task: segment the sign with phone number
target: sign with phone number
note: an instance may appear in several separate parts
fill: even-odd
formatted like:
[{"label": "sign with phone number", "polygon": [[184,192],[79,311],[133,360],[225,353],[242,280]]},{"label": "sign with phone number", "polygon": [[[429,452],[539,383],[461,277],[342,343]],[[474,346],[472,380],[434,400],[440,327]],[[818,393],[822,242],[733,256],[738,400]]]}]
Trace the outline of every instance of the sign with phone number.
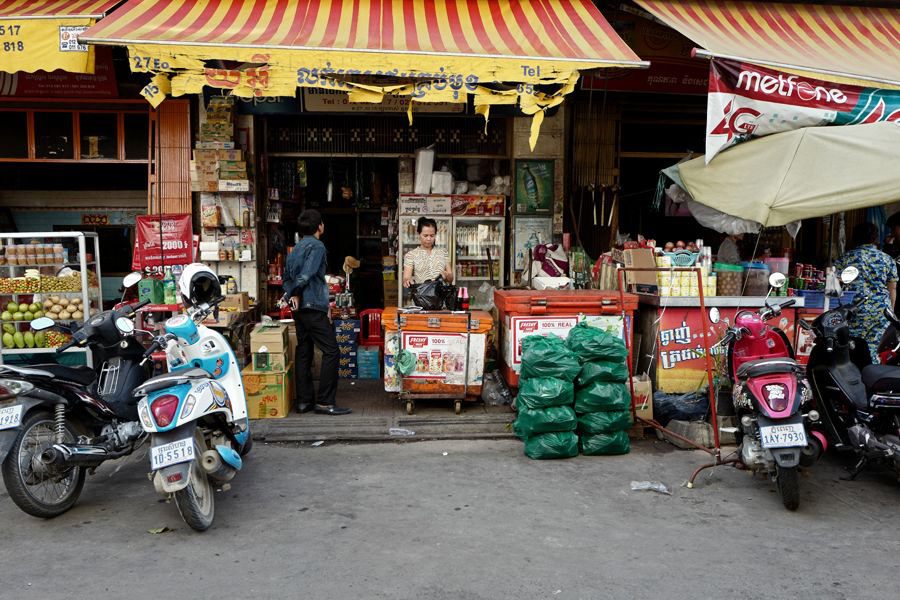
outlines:
[{"label": "sign with phone number", "polygon": [[3,21],[0,25],[0,71],[11,72],[21,71],[30,72],[41,70],[49,72],[59,69],[75,73],[92,73],[94,68],[94,49],[79,42],[78,36],[94,23],[93,19],[80,18],[67,19],[24,19],[20,21]]}]

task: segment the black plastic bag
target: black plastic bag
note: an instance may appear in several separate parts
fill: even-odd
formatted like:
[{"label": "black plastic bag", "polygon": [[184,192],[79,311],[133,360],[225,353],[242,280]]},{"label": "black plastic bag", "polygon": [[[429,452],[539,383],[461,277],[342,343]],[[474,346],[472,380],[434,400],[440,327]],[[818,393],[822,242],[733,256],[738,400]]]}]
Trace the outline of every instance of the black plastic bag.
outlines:
[{"label": "black plastic bag", "polygon": [[451,284],[446,284],[441,276],[437,278],[420,284],[414,284],[410,286],[411,295],[415,305],[426,310],[455,310],[456,298],[456,287]]},{"label": "black plastic bag", "polygon": [[658,390],[653,397],[653,412],[655,419],[664,426],[673,420],[688,421],[704,421],[709,411],[709,397],[707,393],[696,392],[679,395],[667,394]]}]

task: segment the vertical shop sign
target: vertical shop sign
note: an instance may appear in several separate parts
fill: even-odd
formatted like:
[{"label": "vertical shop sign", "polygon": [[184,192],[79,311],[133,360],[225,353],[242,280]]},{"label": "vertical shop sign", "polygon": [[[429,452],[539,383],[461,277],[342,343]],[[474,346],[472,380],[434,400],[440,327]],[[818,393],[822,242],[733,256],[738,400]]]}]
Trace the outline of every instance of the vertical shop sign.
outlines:
[{"label": "vertical shop sign", "polygon": [[132,268],[138,270],[155,267],[190,264],[193,259],[193,247],[191,214],[171,214],[169,215],[143,215],[136,217],[136,237]]}]

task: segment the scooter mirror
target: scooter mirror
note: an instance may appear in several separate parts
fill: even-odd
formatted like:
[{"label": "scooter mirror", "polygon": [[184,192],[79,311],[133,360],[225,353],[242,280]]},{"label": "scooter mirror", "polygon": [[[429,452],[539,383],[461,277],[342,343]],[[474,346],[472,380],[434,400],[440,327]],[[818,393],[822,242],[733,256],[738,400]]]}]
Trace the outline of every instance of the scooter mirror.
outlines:
[{"label": "scooter mirror", "polygon": [[137,272],[133,272],[123,277],[123,285],[126,289],[131,287],[137,284],[142,278],[141,273]]},{"label": "scooter mirror", "polygon": [[55,322],[53,319],[46,317],[39,317],[39,318],[32,320],[30,324],[31,329],[37,331],[41,331],[49,329],[55,326]]},{"label": "scooter mirror", "polygon": [[786,283],[787,279],[785,275],[781,273],[776,272],[771,274],[769,278],[769,283],[772,288],[779,289],[783,287]]},{"label": "scooter mirror", "polygon": [[721,318],[719,309],[717,307],[713,307],[709,309],[709,321],[714,324],[717,324]]},{"label": "scooter mirror", "polygon": [[129,334],[133,332],[135,328],[132,320],[126,317],[118,317],[115,321],[116,328],[123,334]]},{"label": "scooter mirror", "polygon": [[859,269],[852,265],[845,268],[841,273],[840,277],[841,281],[845,284],[849,284],[856,280],[859,275]]}]

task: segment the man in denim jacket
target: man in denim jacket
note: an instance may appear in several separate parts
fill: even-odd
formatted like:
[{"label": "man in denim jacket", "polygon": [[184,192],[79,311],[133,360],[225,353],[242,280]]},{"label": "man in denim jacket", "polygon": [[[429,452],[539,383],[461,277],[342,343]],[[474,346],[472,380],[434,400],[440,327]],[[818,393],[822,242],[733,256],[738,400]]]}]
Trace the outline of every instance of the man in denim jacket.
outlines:
[{"label": "man in denim jacket", "polygon": [[[339,354],[334,329],[331,322],[328,288],[325,279],[327,260],[326,249],[320,238],[324,231],[324,225],[320,213],[315,210],[304,210],[298,220],[300,233],[304,236],[287,258],[283,278],[283,286],[293,312],[296,325],[297,341],[295,364],[296,389],[300,413],[304,413],[314,409],[316,413],[336,415],[349,414],[352,410],[336,406]],[[323,353],[317,401],[311,373],[314,344]]]}]

